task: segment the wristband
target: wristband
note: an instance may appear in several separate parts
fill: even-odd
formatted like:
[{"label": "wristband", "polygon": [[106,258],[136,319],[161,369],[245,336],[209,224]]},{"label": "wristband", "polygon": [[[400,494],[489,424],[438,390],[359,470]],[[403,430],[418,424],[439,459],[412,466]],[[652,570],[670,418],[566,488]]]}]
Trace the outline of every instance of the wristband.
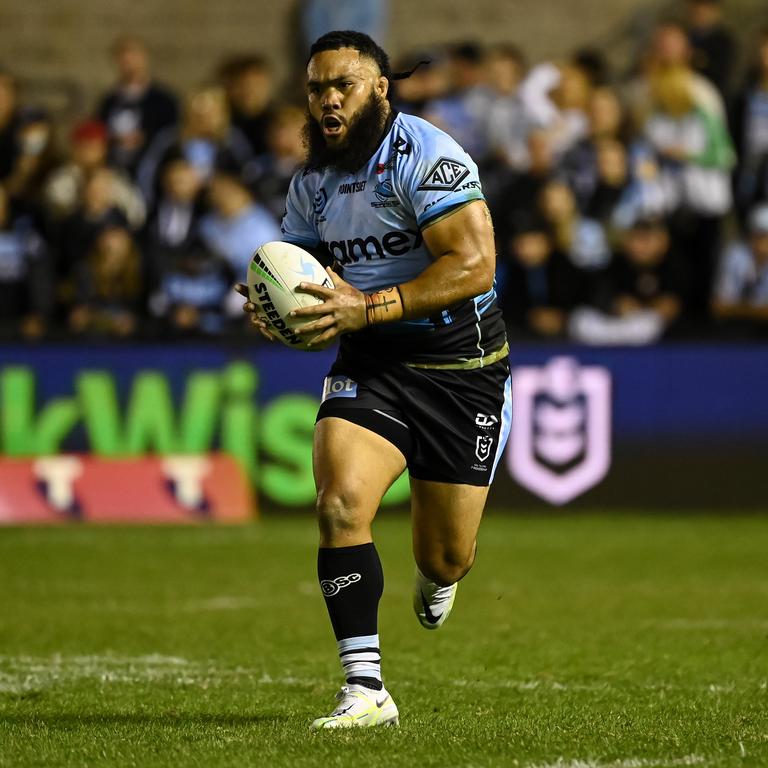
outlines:
[{"label": "wristband", "polygon": [[402,318],[404,311],[402,296],[398,285],[365,295],[365,308],[367,325],[377,324],[396,321]]}]

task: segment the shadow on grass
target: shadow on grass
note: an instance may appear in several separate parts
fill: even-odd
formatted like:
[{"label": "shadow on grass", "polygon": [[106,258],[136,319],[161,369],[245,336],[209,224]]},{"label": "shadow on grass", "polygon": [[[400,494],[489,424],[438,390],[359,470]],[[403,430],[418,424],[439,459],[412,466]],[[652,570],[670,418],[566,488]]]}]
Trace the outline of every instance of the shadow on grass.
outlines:
[{"label": "shadow on grass", "polygon": [[253,714],[243,713],[190,713],[172,712],[157,714],[151,714],[136,712],[108,712],[96,714],[60,713],[42,714],[0,713],[0,726],[46,726],[54,728],[65,728],[90,727],[131,726],[135,725],[186,728],[190,726],[218,726],[241,727],[280,721],[284,722],[286,718],[284,713],[280,714],[273,712]]}]

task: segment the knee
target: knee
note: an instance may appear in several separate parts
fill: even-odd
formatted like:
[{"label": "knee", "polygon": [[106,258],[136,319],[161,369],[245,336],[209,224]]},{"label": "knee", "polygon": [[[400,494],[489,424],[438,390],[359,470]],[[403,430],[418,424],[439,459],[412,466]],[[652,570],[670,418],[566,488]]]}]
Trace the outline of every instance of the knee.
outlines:
[{"label": "knee", "polygon": [[367,532],[364,517],[359,511],[354,494],[336,489],[323,489],[318,494],[316,508],[321,537],[321,544],[327,546],[338,545]]},{"label": "knee", "polygon": [[423,575],[441,586],[446,586],[456,583],[468,573],[474,563],[474,546],[469,551],[453,547],[446,547],[417,556],[417,564]]}]

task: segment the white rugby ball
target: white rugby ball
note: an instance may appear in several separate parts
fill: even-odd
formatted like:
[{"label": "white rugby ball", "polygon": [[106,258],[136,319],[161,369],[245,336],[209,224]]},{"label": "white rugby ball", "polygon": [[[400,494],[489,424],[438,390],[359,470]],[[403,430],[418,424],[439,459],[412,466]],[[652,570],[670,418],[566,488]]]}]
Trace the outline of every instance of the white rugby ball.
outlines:
[{"label": "white rugby ball", "polygon": [[287,346],[307,351],[309,342],[319,334],[300,337],[292,331],[294,327],[310,321],[306,318],[290,318],[288,313],[297,308],[323,303],[317,297],[295,290],[301,282],[318,284],[333,289],[333,283],[323,267],[310,253],[295,245],[286,242],[274,241],[263,245],[254,253],[248,269],[247,283],[250,301],[256,305],[256,315],[267,323],[272,334]]}]

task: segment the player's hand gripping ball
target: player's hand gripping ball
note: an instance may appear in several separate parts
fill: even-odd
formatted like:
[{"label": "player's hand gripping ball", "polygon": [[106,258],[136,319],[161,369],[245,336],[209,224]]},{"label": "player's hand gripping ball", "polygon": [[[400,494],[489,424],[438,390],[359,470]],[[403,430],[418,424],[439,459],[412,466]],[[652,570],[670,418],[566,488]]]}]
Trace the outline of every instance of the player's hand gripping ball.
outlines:
[{"label": "player's hand gripping ball", "polygon": [[298,335],[293,329],[307,322],[306,318],[291,318],[289,312],[299,308],[323,303],[321,299],[296,289],[300,283],[311,283],[334,289],[333,283],[322,265],[308,252],[297,246],[286,242],[274,241],[262,245],[254,254],[248,269],[247,284],[248,299],[255,307],[255,316],[268,331],[270,335],[292,348],[303,350],[315,350],[323,347],[310,347],[311,342],[321,333]]}]

